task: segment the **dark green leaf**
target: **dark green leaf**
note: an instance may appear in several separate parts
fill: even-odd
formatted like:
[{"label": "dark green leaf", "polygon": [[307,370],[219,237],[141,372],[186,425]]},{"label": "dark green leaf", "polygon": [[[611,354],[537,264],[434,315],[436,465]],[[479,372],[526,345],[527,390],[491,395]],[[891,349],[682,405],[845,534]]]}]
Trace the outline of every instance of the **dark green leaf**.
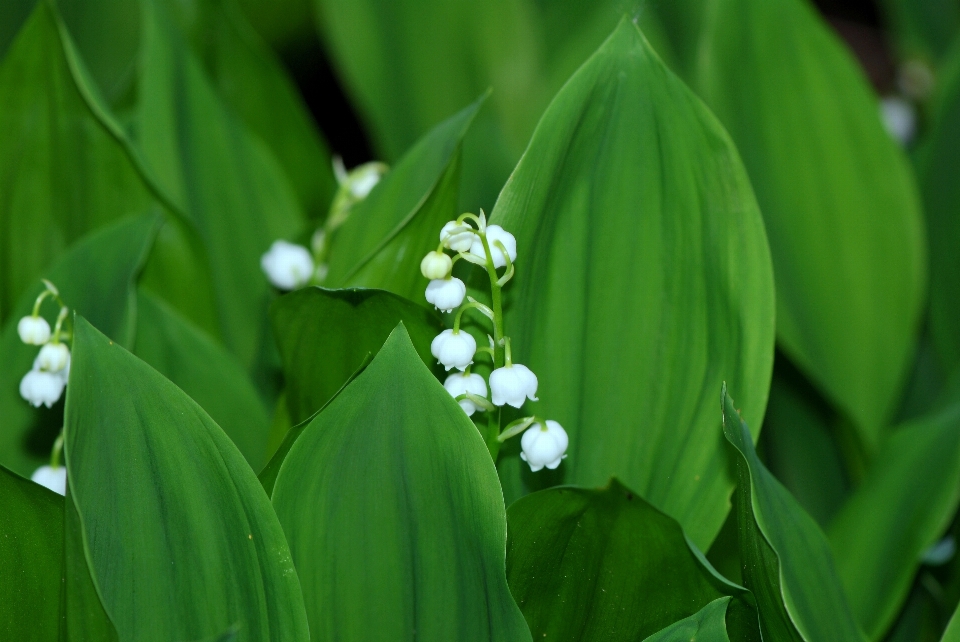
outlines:
[{"label": "dark green leaf", "polygon": [[[544,115],[524,157],[501,194],[491,219],[518,237],[517,277],[506,288],[513,300],[506,313],[506,331],[513,339],[514,359],[531,367],[540,379],[538,414],[559,421],[570,434],[569,457],[560,469],[564,482],[596,486],[614,475],[680,523],[696,545],[706,549],[724,521],[733,481],[716,414],[707,401],[726,378],[753,392],[744,405],[749,419],[758,427],[764,411],[773,355],[773,277],[761,217],[734,147],[720,125],[693,94],[662,64],[635,26],[627,19],[564,87]],[[516,456],[501,460],[501,476],[507,497],[519,495],[522,463]]]},{"label": "dark green leaf", "polygon": [[712,601],[695,614],[683,619],[644,639],[644,642],[729,642],[725,617],[731,597],[723,597]]},{"label": "dark green leaf", "polygon": [[14,641],[55,642],[59,639],[61,590],[63,567],[63,498],[40,485],[19,477],[0,465],[0,571],[3,579],[0,583],[0,639]]},{"label": "dark green leaf", "polygon": [[78,315],[75,319],[73,360],[65,420],[65,450],[72,501],[77,510],[91,572],[106,610],[122,639],[194,640],[220,633],[239,623],[243,640],[307,640],[308,631],[297,577],[282,530],[256,477],[232,442],[198,405],[157,372],[109,340]]},{"label": "dark green leaf", "polygon": [[[532,493],[511,505],[508,512],[507,570],[511,592],[524,613],[534,639],[565,640],[639,641],[684,618],[696,616],[698,610],[726,595],[744,595],[746,591],[722,580],[699,553],[692,550],[679,524],[614,479],[605,489],[597,490],[563,487]],[[726,600],[719,611],[720,631],[725,630],[724,620]]]},{"label": "dark green leaf", "polygon": [[918,59],[928,64],[933,63],[948,50],[960,31],[960,6],[952,0],[881,0],[878,4],[884,13],[885,21],[898,47],[901,58]]},{"label": "dark green leaf", "polygon": [[908,163],[879,120],[877,99],[851,55],[806,0],[718,0],[707,18],[704,53],[700,55],[699,86],[701,94],[726,126],[743,157],[763,213],[773,258],[777,295],[777,336],[780,346],[824,394],[858,425],[863,444],[869,452],[878,445],[910,366],[925,287],[925,242],[917,193]]},{"label": "dark green leaf", "polygon": [[303,588],[313,641],[355,641],[408,639],[441,640],[531,640],[522,616],[510,595],[504,571],[505,513],[494,467],[479,432],[450,395],[422,363],[402,325],[397,327],[372,363],[306,427],[283,462],[271,498],[288,539]]},{"label": "dark green leaf", "polygon": [[866,637],[859,628],[841,585],[826,537],[817,525],[758,459],[750,433],[724,386],[722,397],[723,429],[727,439],[736,450],[737,486],[735,505],[738,512],[738,531],[744,583],[756,597],[764,639],[813,642],[830,640],[865,641]]}]

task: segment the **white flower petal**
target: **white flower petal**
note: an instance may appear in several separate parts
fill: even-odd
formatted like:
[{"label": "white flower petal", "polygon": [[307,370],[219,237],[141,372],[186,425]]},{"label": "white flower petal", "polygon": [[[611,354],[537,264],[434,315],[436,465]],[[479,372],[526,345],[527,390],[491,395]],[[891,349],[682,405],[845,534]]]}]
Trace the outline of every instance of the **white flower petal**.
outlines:
[{"label": "white flower petal", "polygon": [[31,476],[31,480],[61,495],[65,495],[66,489],[66,467],[60,466],[53,468],[50,466],[42,466],[35,471]]},{"label": "white flower petal", "polygon": [[460,279],[453,277],[443,279],[437,279],[431,280],[426,289],[425,294],[426,300],[440,310],[444,312],[449,312],[461,305],[466,295],[466,288],[464,283]]},{"label": "white flower petal", "polygon": [[569,442],[567,434],[558,422],[551,420],[547,420],[542,424],[535,424],[525,432],[521,438],[521,458],[529,464],[534,473],[545,466],[550,469],[554,469],[558,467],[565,455]]},{"label": "white flower petal", "polygon": [[43,345],[49,341],[51,334],[51,330],[48,322],[43,317],[25,316],[19,320],[17,327],[19,337],[23,343],[30,345]]},{"label": "white flower petal", "polygon": [[463,370],[472,363],[476,350],[476,342],[472,335],[463,331],[455,333],[450,329],[446,329],[431,342],[431,353],[448,371],[455,368]]},{"label": "white flower petal", "polygon": [[272,245],[269,251],[261,257],[261,266],[272,285],[283,290],[292,290],[307,284],[314,274],[315,268],[313,259],[309,251],[304,247],[281,240],[277,240]]}]

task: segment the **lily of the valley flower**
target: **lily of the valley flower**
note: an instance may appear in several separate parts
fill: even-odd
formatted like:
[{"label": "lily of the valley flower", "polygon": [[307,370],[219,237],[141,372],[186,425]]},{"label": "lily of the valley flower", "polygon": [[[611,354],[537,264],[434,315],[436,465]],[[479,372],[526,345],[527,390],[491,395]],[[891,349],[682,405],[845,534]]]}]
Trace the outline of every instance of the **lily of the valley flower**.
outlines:
[{"label": "lily of the valley flower", "polygon": [[306,284],[314,274],[315,267],[313,259],[309,251],[304,247],[281,240],[277,240],[271,246],[270,250],[261,257],[261,266],[271,283],[276,287],[283,290],[293,290]]},{"label": "lily of the valley flower", "polygon": [[67,369],[70,361],[70,352],[66,345],[59,343],[48,343],[42,347],[35,361],[34,368],[54,373]]},{"label": "lily of the valley flower", "polygon": [[[486,398],[487,394],[487,386],[482,376],[475,373],[468,374],[460,373],[455,373],[448,376],[444,383],[444,387],[454,398],[467,393]],[[467,398],[459,400],[459,404],[468,416],[472,416],[479,408],[474,402]]]},{"label": "lily of the valley flower", "polygon": [[447,371],[456,368],[462,371],[473,362],[473,358],[476,352],[476,342],[473,336],[466,332],[447,329],[433,339],[431,346],[431,353],[444,366]]},{"label": "lily of the valley flower", "polygon": [[426,289],[425,294],[426,300],[442,312],[449,312],[461,305],[466,294],[466,288],[464,283],[460,279],[453,277],[431,280]]},{"label": "lily of the valley flower", "polygon": [[[485,233],[492,256],[493,263],[496,268],[504,267],[507,262],[504,252],[496,243],[502,244],[511,262],[517,261],[517,247],[515,237],[498,225],[488,225]],[[469,249],[470,254],[486,261],[486,255],[481,239],[476,235]]]},{"label": "lily of the valley flower", "polygon": [[467,252],[471,250],[472,245],[478,238],[472,228],[467,225],[458,225],[456,221],[450,221],[443,226],[440,233],[440,240],[443,245],[457,252]]},{"label": "lily of the valley flower", "polygon": [[495,370],[490,374],[490,387],[493,405],[500,406],[507,404],[516,408],[520,408],[526,400],[537,401],[536,393],[538,386],[538,380],[535,374],[526,366],[519,364],[511,364]]},{"label": "lily of the valley flower", "polygon": [[20,395],[32,405],[36,407],[43,405],[49,408],[60,399],[66,384],[66,378],[59,372],[55,373],[34,368],[22,378],[19,388]]},{"label": "lily of the valley flower", "polygon": [[903,146],[907,146],[914,141],[916,133],[916,111],[913,105],[905,99],[898,96],[891,96],[881,99],[880,110],[882,119],[886,129],[891,136]]},{"label": "lily of the valley flower", "polygon": [[61,495],[65,495],[66,489],[66,468],[62,466],[53,467],[45,465],[37,469],[31,476],[31,480]]},{"label": "lily of the valley flower", "polygon": [[17,327],[18,334],[22,342],[29,345],[43,345],[49,341],[51,334],[51,329],[49,324],[43,317],[37,316],[25,316],[19,320]]},{"label": "lily of the valley flower", "polygon": [[535,424],[524,433],[521,438],[521,458],[529,464],[532,472],[540,471],[544,466],[550,469],[557,469],[565,455],[569,441],[566,432],[558,422],[551,420],[547,420],[543,422]]},{"label": "lily of the valley flower", "polygon": [[427,279],[436,280],[446,279],[450,274],[452,267],[452,260],[449,256],[442,252],[436,251],[431,251],[422,259],[420,267],[422,275]]}]

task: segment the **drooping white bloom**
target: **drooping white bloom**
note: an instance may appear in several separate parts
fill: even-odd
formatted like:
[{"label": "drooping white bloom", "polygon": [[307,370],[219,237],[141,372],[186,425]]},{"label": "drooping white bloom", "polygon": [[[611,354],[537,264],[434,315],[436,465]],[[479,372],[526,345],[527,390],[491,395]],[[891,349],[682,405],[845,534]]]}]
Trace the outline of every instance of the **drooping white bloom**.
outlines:
[{"label": "drooping white bloom", "polygon": [[21,381],[19,389],[20,395],[32,405],[38,407],[42,404],[49,408],[60,399],[66,384],[66,379],[59,373],[53,373],[37,369],[33,369],[26,374]]},{"label": "drooping white bloom", "polygon": [[[503,251],[497,245],[498,240],[504,246],[511,262],[516,261],[517,255],[517,249],[515,237],[500,226],[496,225],[488,225],[485,232],[492,256],[494,265],[497,269],[506,265],[506,258]],[[471,245],[469,253],[477,257],[486,260],[486,254],[484,250],[482,241],[477,235]]]},{"label": "drooping white bloom", "polygon": [[[460,373],[455,373],[448,376],[444,383],[445,389],[455,398],[463,394],[468,393],[481,397],[487,398],[487,386],[482,376],[475,373],[468,374]],[[479,408],[475,403],[466,398],[459,401],[459,405],[461,406],[468,416],[472,416]]]},{"label": "drooping white bloom", "polygon": [[19,336],[22,342],[29,345],[43,345],[49,341],[51,334],[51,329],[48,322],[44,318],[37,316],[24,316],[18,323],[17,328]]},{"label": "drooping white bloom", "polygon": [[58,466],[54,468],[50,466],[42,466],[35,471],[31,476],[31,480],[61,495],[65,495],[66,489],[66,468],[63,466]]},{"label": "drooping white bloom", "polygon": [[469,252],[475,240],[479,239],[471,227],[467,225],[458,225],[456,221],[450,221],[442,227],[440,234],[440,240],[445,246],[456,252]]},{"label": "drooping white bloom", "polygon": [[59,343],[48,343],[42,347],[34,363],[34,368],[47,371],[53,373],[57,373],[67,368],[70,360],[70,352],[66,345]]},{"label": "drooping white bloom", "polygon": [[898,96],[891,96],[882,99],[880,107],[882,120],[889,134],[903,146],[907,146],[914,140],[916,133],[916,112],[912,103]]},{"label": "drooping white bloom", "polygon": [[383,174],[381,163],[367,163],[357,168],[351,172],[348,181],[350,191],[354,198],[359,199],[364,199],[379,182]]},{"label": "drooping white bloom", "polygon": [[466,293],[466,288],[464,283],[459,279],[454,277],[450,277],[445,279],[439,279],[431,280],[426,289],[425,294],[426,300],[440,310],[444,312],[449,312],[461,305]]},{"label": "drooping white bloom", "polygon": [[444,366],[447,371],[456,368],[462,371],[472,363],[476,350],[476,342],[473,336],[467,332],[448,329],[443,332],[432,340],[431,351],[434,357]]},{"label": "drooping white bloom", "polygon": [[519,409],[528,398],[533,401],[538,401],[536,395],[538,384],[538,380],[535,374],[525,366],[518,363],[495,369],[490,376],[490,388],[492,395],[492,401],[494,405],[501,406],[507,404]]},{"label": "drooping white bloom", "polygon": [[547,420],[542,424],[535,424],[524,433],[521,438],[521,458],[530,465],[531,471],[535,472],[540,470],[545,466],[549,469],[556,469],[565,456],[569,441],[566,432],[558,422],[551,420]]},{"label": "drooping white bloom", "polygon": [[431,280],[446,279],[450,274],[452,267],[452,260],[449,256],[442,252],[436,251],[431,251],[422,259],[420,267],[424,277]]},{"label": "drooping white bloom", "polygon": [[281,240],[277,240],[271,246],[270,250],[261,257],[261,266],[272,285],[280,289],[291,290],[306,284],[314,274],[314,261],[308,250],[304,247]]}]

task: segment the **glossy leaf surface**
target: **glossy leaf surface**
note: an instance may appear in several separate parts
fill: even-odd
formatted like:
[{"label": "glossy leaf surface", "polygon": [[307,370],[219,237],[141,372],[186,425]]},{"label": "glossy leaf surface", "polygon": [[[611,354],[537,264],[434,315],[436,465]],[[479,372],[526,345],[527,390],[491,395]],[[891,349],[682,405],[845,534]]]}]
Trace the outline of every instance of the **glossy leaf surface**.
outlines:
[{"label": "glossy leaf surface", "polygon": [[504,567],[506,517],[494,467],[476,427],[423,364],[403,327],[398,325],[371,364],[310,423],[290,449],[273,488],[272,501],[285,531],[302,584],[313,640],[363,641],[409,639],[415,630],[418,640],[530,640],[530,635],[507,586]]},{"label": "glossy leaf surface", "polygon": [[[506,314],[506,333],[512,336],[514,359],[531,367],[540,379],[536,414],[558,420],[570,434],[569,456],[560,469],[563,482],[598,486],[614,475],[681,524],[696,545],[707,548],[726,517],[733,482],[716,414],[707,401],[725,379],[752,391],[744,409],[756,426],[763,415],[773,356],[773,279],[762,221],[745,172],[726,133],[704,106],[660,61],[635,26],[627,19],[562,89],[544,115],[526,153],[501,194],[490,220],[516,235],[518,243],[517,276],[506,288],[513,301]],[[519,493],[522,463],[515,456],[501,461],[501,475],[508,498]]]},{"label": "glossy leaf surface", "polygon": [[644,642],[728,642],[729,638],[726,629],[725,616],[730,600],[729,596],[713,600],[696,613],[675,623],[652,635],[644,638]]},{"label": "glossy leaf surface", "polygon": [[750,433],[724,387],[722,401],[724,435],[736,450],[737,486],[735,502],[737,513],[739,545],[744,584],[756,597],[764,639],[805,641],[834,640],[866,641],[866,637],[859,628],[843,590],[826,537],[817,525],[758,459]]},{"label": "glossy leaf surface", "polygon": [[97,331],[83,317],[76,317],[71,382],[67,389],[65,456],[68,468],[72,501],[77,511],[94,582],[121,639],[193,640],[215,635],[240,622],[242,640],[305,640],[309,638],[297,576],[280,526],[255,475],[231,441],[200,407],[160,374]]},{"label": "glossy leaf surface", "polygon": [[718,0],[706,20],[705,48],[699,73],[699,92],[730,132],[748,170],[762,210],[773,259],[777,293],[777,336],[780,346],[824,394],[858,425],[866,450],[876,448],[910,366],[925,287],[925,238],[916,188],[905,158],[878,118],[877,99],[855,61],[806,0]]}]

